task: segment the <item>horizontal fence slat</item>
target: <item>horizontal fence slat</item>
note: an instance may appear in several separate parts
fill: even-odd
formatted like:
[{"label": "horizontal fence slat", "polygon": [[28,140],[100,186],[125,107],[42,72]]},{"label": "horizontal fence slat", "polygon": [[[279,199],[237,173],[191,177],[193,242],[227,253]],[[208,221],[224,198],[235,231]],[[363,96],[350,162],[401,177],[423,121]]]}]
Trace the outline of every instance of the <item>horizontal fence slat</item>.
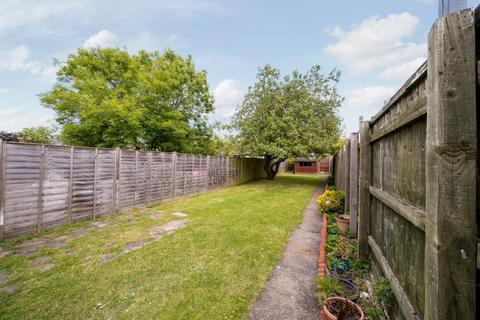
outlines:
[{"label": "horizontal fence slat", "polygon": [[377,131],[371,134],[370,143],[380,139],[387,135],[392,133],[426,115],[427,111],[426,99],[421,99],[415,107],[394,120],[392,124]]},{"label": "horizontal fence slat", "polygon": [[[98,215],[112,214],[165,201],[264,177],[261,171],[255,171],[257,167],[263,167],[263,158],[231,158],[212,156],[181,154],[173,152],[142,151],[113,149],[103,149],[49,145],[28,144],[1,142],[0,150],[4,150],[0,159],[0,175],[3,179],[0,186],[1,208],[4,219],[3,236],[9,238],[94,217]],[[247,171],[241,171],[242,165]]]},{"label": "horizontal fence slat", "polygon": [[408,320],[421,320],[415,309],[408,298],[402,286],[389,265],[380,248],[375,241],[372,236],[368,236],[368,242],[370,247],[377,261],[381,267],[384,275],[388,279],[391,289],[404,317]]},{"label": "horizontal fence slat", "polygon": [[372,186],[369,187],[370,194],[379,200],[387,206],[402,216],[407,220],[420,229],[424,231],[425,229],[425,211],[407,204],[403,201],[388,193]]}]

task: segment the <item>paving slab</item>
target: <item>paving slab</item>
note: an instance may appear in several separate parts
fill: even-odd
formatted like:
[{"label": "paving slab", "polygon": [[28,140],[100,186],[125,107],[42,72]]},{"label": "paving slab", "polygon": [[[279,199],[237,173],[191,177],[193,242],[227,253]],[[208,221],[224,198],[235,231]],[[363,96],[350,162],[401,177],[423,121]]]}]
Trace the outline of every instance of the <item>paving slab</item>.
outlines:
[{"label": "paving slab", "polygon": [[291,234],[281,260],[273,270],[271,277],[262,293],[257,298],[250,311],[250,320],[289,320],[300,319],[304,320],[315,319],[320,319],[320,308],[316,295],[316,282],[318,270],[318,259],[320,244],[320,233],[322,221],[315,201],[325,188],[325,183],[321,183],[312,196],[310,202],[304,210],[304,215],[301,225]]}]

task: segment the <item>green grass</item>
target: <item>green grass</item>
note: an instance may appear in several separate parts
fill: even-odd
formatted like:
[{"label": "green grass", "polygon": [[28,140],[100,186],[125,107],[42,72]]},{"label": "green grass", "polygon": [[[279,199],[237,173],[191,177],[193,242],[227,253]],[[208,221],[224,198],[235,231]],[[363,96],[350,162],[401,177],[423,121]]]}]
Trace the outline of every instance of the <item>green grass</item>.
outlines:
[{"label": "green grass", "polygon": [[[136,211],[122,214],[121,218],[107,217],[102,219],[111,223],[107,227],[91,231],[83,237],[71,240],[65,247],[57,249],[45,249],[30,257],[13,255],[0,259],[0,271],[9,275],[8,285],[17,287],[13,293],[0,293],[0,318],[5,319],[33,318],[38,319],[121,319],[147,318],[166,319],[242,319],[246,317],[250,306],[265,285],[273,268],[280,258],[289,236],[302,219],[302,212],[320,178],[312,176],[285,175],[277,177],[276,181],[260,181],[161,204],[150,209],[167,213],[161,220],[155,220]],[[178,218],[170,214],[176,211],[188,213],[187,227],[135,251],[125,254],[106,264],[101,262],[102,255],[109,252],[118,252],[126,243],[147,239],[150,228]],[[37,271],[29,260],[48,254],[56,267],[47,271]],[[91,222],[83,222],[44,234],[66,234]],[[4,248],[12,247],[22,240],[1,242]],[[117,248],[106,248],[107,243],[117,243]],[[130,221],[126,218],[130,215],[135,217]]]}]

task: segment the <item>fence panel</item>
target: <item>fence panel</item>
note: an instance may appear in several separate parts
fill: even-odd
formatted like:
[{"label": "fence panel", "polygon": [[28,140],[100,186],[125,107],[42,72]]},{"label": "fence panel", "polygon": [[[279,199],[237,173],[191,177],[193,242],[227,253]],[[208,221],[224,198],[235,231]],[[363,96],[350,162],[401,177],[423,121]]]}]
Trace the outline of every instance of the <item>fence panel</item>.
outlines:
[{"label": "fence panel", "polygon": [[[472,10],[467,10],[439,19],[434,25],[429,35],[429,60],[416,71],[405,84],[371,120],[361,124],[358,184],[359,189],[358,206],[358,223],[359,259],[370,257],[374,263],[375,270],[387,277],[397,302],[390,309],[393,318],[416,319],[474,319],[475,315],[477,256],[476,239],[479,235],[477,228],[477,145],[477,85],[476,64],[479,45],[475,38],[475,28],[478,23]],[[335,158],[335,183],[342,189],[345,185],[345,172],[350,172],[345,163],[345,150],[341,150]]]},{"label": "fence panel", "polygon": [[[263,166],[263,160],[180,154],[165,152],[151,152],[113,149],[10,143],[0,141],[0,239],[13,237],[23,234],[39,231],[83,219],[119,212],[150,205],[179,196],[184,196],[264,177],[264,173],[255,169]],[[246,165],[244,171],[241,170],[241,165]]]}]

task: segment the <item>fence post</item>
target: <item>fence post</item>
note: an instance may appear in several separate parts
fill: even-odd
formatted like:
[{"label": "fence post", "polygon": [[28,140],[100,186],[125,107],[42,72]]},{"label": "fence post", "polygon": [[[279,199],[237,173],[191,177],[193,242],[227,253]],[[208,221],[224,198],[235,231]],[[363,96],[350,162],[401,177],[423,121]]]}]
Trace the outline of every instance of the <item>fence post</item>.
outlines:
[{"label": "fence post", "polygon": [[360,141],[359,164],[359,188],[358,221],[358,258],[362,260],[366,260],[368,253],[368,237],[370,225],[370,195],[369,188],[370,184],[371,156],[371,152],[369,142],[370,139],[369,134],[370,129],[368,121],[361,123],[360,132]]},{"label": "fence post", "polygon": [[350,210],[350,173],[351,175],[350,168],[350,155],[351,143],[350,139],[346,139],[345,143],[344,158],[343,160],[344,164],[343,163],[344,171],[344,180],[345,202],[345,212],[349,212]]},{"label": "fence post", "polygon": [[0,241],[4,239],[5,216],[5,209],[6,195],[5,197],[6,189],[5,173],[6,167],[6,143],[0,139]]},{"label": "fence post", "polygon": [[173,198],[176,198],[176,187],[177,183],[176,178],[176,171],[177,153],[175,152],[172,153],[173,171]]},{"label": "fence post", "polygon": [[37,229],[36,227],[37,232],[41,232],[42,223],[43,201],[43,189],[45,170],[45,145],[42,144],[41,147],[40,165],[39,178],[38,190],[37,209]]},{"label": "fence post", "polygon": [[425,234],[426,238],[425,257],[425,320],[450,319],[475,319],[476,263],[476,180],[477,174],[476,159],[477,155],[476,74],[474,12],[470,10],[465,10],[437,20],[429,34],[428,44],[429,48],[427,82],[427,136],[426,159],[426,219]]},{"label": "fence post", "polygon": [[358,136],[358,132],[351,134],[350,145],[350,185],[349,189],[350,207],[350,234],[353,238],[357,236],[357,226],[358,200],[358,143],[359,145]]},{"label": "fence post", "polygon": [[119,158],[119,148],[115,148],[114,153],[114,172],[112,190],[113,194],[112,195],[113,209],[113,213],[114,215],[117,211],[117,204],[118,196],[117,198],[118,190],[119,170],[119,164],[118,166]]},{"label": "fence post", "polygon": [[97,177],[98,157],[98,150],[99,149],[95,148],[94,153],[94,167],[93,186],[93,214],[92,219],[95,220],[96,216],[96,201],[97,181]]},{"label": "fence post", "polygon": [[133,207],[136,208],[137,197],[138,185],[138,150],[135,150],[135,177],[134,194],[134,203]]},{"label": "fence post", "polygon": [[208,189],[209,177],[209,169],[210,157],[208,154],[206,157],[206,168],[205,173],[206,171],[205,176],[205,191],[209,190]]},{"label": "fence post", "polygon": [[67,220],[67,224],[71,223],[71,217],[73,193],[73,185],[74,155],[74,148],[72,145],[70,148],[70,163],[69,176],[68,195],[68,199]]},{"label": "fence post", "polygon": [[187,156],[188,155],[184,154],[183,159],[183,171],[182,169],[183,175],[183,186],[182,195],[185,195],[186,193],[186,178],[187,160]]},{"label": "fence post", "polygon": [[152,203],[152,180],[152,174],[153,153],[154,152],[150,151],[147,153],[148,161],[148,170],[149,178],[147,194],[147,205],[151,205]]}]

